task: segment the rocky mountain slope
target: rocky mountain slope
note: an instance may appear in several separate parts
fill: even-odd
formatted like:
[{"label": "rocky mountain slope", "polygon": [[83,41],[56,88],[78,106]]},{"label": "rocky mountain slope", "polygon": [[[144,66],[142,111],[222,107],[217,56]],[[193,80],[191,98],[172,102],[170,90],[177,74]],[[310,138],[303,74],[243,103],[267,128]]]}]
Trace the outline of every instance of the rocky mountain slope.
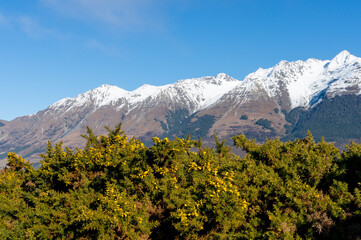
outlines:
[{"label": "rocky mountain slope", "polygon": [[[182,80],[175,83],[157,87],[149,85],[144,85],[133,91],[127,91],[116,86],[104,85],[72,98],[65,98],[51,105],[46,109],[32,115],[20,117],[0,126],[0,159],[6,157],[7,151],[14,151],[30,159],[35,159],[38,154],[44,151],[47,139],[53,142],[63,141],[65,146],[82,146],[83,140],[79,135],[85,132],[86,126],[90,126],[98,135],[105,132],[104,126],[112,127],[121,122],[128,135],[141,138],[148,143],[153,136],[182,137],[190,133],[194,138],[202,137],[207,142],[215,132],[221,138],[227,138],[236,134],[244,133],[261,141],[267,138],[302,135],[307,127],[307,121],[312,111],[331,99],[338,97],[338,103],[342,102],[342,98],[350,95],[359,96],[361,87],[361,59],[344,50],[331,60],[321,60],[313,59],[292,62],[282,61],[270,69],[259,69],[241,81],[235,79],[223,73],[216,76]],[[352,111],[352,105],[358,103],[358,99],[348,100],[351,108],[346,111]],[[304,122],[301,128],[298,123],[300,119]],[[328,109],[336,108],[331,104]],[[334,114],[323,110],[329,114]]]}]

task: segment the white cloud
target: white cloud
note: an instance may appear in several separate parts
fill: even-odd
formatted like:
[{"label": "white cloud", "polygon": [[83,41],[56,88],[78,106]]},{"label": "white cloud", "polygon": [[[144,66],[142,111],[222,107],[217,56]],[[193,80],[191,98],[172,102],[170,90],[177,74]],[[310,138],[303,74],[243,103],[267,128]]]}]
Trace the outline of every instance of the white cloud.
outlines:
[{"label": "white cloud", "polygon": [[22,31],[28,35],[28,36],[37,38],[42,37],[43,37],[49,33],[51,32],[47,29],[39,25],[40,24],[29,17],[23,16],[20,17],[18,17],[16,21]]},{"label": "white cloud", "polygon": [[119,50],[117,47],[113,46],[109,46],[102,43],[94,39],[91,39],[84,43],[87,48],[93,49],[100,52],[105,55],[110,56],[121,55],[119,54]]},{"label": "white cloud", "polygon": [[157,28],[161,23],[162,14],[159,9],[167,0],[40,0],[44,5],[56,11],[64,16],[89,22],[90,21],[95,22],[109,26],[130,30],[129,29],[150,27]]},{"label": "white cloud", "polygon": [[8,28],[13,28],[18,29],[27,35],[28,37],[35,38],[55,37],[60,39],[65,37],[64,34],[60,33],[60,32],[53,29],[42,26],[40,23],[33,18],[28,16],[23,15],[17,16],[5,16],[0,13],[0,26],[4,26]]},{"label": "white cloud", "polygon": [[4,17],[0,12],[0,24],[2,24],[6,22]]},{"label": "white cloud", "polygon": [[64,39],[65,35],[62,33],[58,31],[44,26],[34,19],[28,16],[20,16],[11,21],[14,22],[28,37],[35,38],[39,38],[54,37],[60,39]]},{"label": "white cloud", "polygon": [[0,14],[0,26],[8,26],[9,24],[9,19],[1,13]]}]

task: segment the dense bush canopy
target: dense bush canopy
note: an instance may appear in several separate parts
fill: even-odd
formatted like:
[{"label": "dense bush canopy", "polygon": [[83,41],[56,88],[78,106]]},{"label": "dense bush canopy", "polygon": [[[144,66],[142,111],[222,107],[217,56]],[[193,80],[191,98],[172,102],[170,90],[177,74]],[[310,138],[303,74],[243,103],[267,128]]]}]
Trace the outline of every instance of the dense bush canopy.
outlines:
[{"label": "dense bush canopy", "polygon": [[95,136],[89,128],[85,149],[63,149],[62,144],[48,144],[47,151],[42,157],[41,167],[35,170],[28,161],[13,153],[8,154],[8,166],[0,171],[0,239],[7,239],[283,239],[354,239],[361,236],[361,146],[353,143],[342,153],[331,144],[324,141],[316,143],[310,133],[307,138],[283,143],[277,139],[258,144],[242,135],[233,137],[235,146],[244,150],[247,154],[242,158],[232,153],[229,146],[215,138],[216,144],[214,148],[203,147],[201,141],[194,141],[189,138],[173,140],[154,138],[152,147],[145,147],[140,140],[130,139],[122,132],[119,125],[115,130],[108,129],[108,136]]}]

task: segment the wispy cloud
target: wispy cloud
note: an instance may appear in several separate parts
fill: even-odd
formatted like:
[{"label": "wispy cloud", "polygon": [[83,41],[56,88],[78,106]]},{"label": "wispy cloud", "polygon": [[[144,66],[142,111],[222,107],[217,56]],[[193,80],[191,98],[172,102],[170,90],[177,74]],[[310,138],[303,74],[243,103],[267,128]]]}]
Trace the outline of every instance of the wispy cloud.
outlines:
[{"label": "wispy cloud", "polygon": [[42,39],[40,38],[55,37],[61,39],[65,38],[65,34],[64,34],[57,30],[43,26],[43,25],[33,18],[29,16],[23,15],[12,16],[0,14],[0,26],[5,26],[5,27],[19,30],[27,35],[28,37],[33,38]]},{"label": "wispy cloud", "polygon": [[32,38],[39,38],[52,37],[63,38],[63,35],[59,33],[59,32],[41,25],[35,20],[30,17],[26,16],[21,16],[16,18],[13,22],[18,25],[21,30],[28,36]]},{"label": "wispy cloud", "polygon": [[40,0],[44,5],[56,11],[64,16],[89,22],[90,21],[113,27],[129,30],[140,28],[148,28],[146,27],[159,28],[161,25],[161,14],[158,8],[168,0]]},{"label": "wispy cloud", "polygon": [[85,42],[85,47],[95,50],[105,55],[110,56],[118,56],[120,55],[119,50],[116,46],[110,45],[106,45],[94,39],[91,39]]},{"label": "wispy cloud", "polygon": [[0,14],[0,26],[7,26],[9,23],[8,19],[1,13]]},{"label": "wispy cloud", "polygon": [[0,14],[0,24],[1,24],[5,23],[5,19],[1,13]]}]

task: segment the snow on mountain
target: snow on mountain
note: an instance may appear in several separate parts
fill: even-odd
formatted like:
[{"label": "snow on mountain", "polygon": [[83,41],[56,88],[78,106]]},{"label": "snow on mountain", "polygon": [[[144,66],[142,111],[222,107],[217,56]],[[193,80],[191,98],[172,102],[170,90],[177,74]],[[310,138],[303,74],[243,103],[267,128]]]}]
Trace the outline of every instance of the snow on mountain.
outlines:
[{"label": "snow on mountain", "polygon": [[361,84],[361,59],[352,55],[347,51],[343,51],[331,60],[325,60],[309,59],[305,61],[293,61],[295,62],[282,61],[273,67],[266,69],[261,68],[245,77],[243,81],[237,80],[223,73],[213,76],[180,80],[175,83],[162,86],[152,86],[146,84],[132,91],[127,91],[116,86],[104,85],[79,95],[74,98],[65,98],[53,104],[48,108],[53,109],[67,111],[75,107],[80,107],[91,104],[93,105],[95,110],[105,105],[116,105],[119,100],[121,103],[117,109],[127,106],[129,107],[128,111],[143,103],[147,100],[153,104],[157,100],[166,98],[171,101],[176,102],[185,102],[189,107],[189,111],[194,112],[209,107],[221,99],[226,93],[237,95],[241,102],[247,101],[248,98],[252,97],[252,93],[261,89],[267,93],[268,97],[276,99],[282,96],[288,98],[290,109],[301,106],[304,107],[311,107],[326,96],[332,97],[336,95],[351,91],[352,94],[360,94]]},{"label": "snow on mountain", "polygon": [[336,56],[332,59],[327,67],[329,71],[337,71],[338,69],[347,67],[348,65],[353,63],[356,62],[360,62],[360,58],[354,56],[349,53],[349,52],[345,50],[341,52]]},{"label": "snow on mountain", "polygon": [[241,81],[235,79],[223,73],[219,73],[216,77],[207,77],[188,79],[184,80],[180,80],[173,85],[168,88],[163,90],[174,96],[180,93],[182,94],[182,98],[188,99],[190,101],[196,106],[192,111],[197,111],[206,108],[214,103],[219,99],[226,93],[236,87],[236,86],[241,84]]},{"label": "snow on mountain", "polygon": [[[357,58],[345,50],[331,60],[325,60],[309,59],[305,61],[296,61],[292,62],[282,61],[273,67],[266,69],[260,68],[255,72],[248,75],[244,80],[241,88],[251,89],[256,85],[261,87],[267,92],[268,96],[273,98],[279,96],[281,91],[286,90],[291,104],[290,108],[300,107],[311,107],[325,96],[325,94],[332,96],[346,92],[356,84],[361,88],[360,71],[361,58]],[[353,94],[360,94],[359,90]]]},{"label": "snow on mountain", "polygon": [[129,92],[123,89],[116,86],[113,86],[105,84],[102,86],[79,95],[74,98],[64,98],[49,106],[50,109],[58,110],[63,109],[69,110],[76,107],[81,107],[87,104],[94,104],[95,108],[98,108],[104,105],[113,104],[118,100],[129,93]]},{"label": "snow on mountain", "polygon": [[139,102],[141,102],[147,99],[147,98],[156,96],[163,90],[167,89],[170,85],[158,86],[154,86],[146,84],[145,84],[140,87],[134,90],[135,91],[128,92],[128,94],[124,96],[123,97],[131,104],[135,104]]},{"label": "snow on mountain", "polygon": [[327,91],[327,95],[331,98],[336,95],[340,95],[345,93],[352,94],[357,94],[357,95],[361,94],[361,58],[356,57],[352,55],[347,51],[343,51],[333,59],[327,67],[329,71],[327,77],[331,79]]},{"label": "snow on mountain", "polygon": [[146,84],[132,91],[127,91],[116,86],[112,86],[104,84],[100,87],[79,95],[74,98],[64,98],[48,107],[51,109],[58,110],[64,110],[68,111],[75,107],[80,107],[89,104],[93,104],[96,109],[102,107],[100,106],[115,104],[120,100],[122,100],[122,105],[117,108],[124,106],[125,104],[129,104],[130,109],[150,98],[155,99],[162,94],[167,96],[171,99],[177,99],[179,98],[186,99],[196,106],[193,110],[194,111],[207,107],[219,99],[222,95],[241,83],[241,82],[223,73],[221,73],[214,77],[211,76],[207,77],[180,80],[175,83],[162,86],[154,86]]}]

